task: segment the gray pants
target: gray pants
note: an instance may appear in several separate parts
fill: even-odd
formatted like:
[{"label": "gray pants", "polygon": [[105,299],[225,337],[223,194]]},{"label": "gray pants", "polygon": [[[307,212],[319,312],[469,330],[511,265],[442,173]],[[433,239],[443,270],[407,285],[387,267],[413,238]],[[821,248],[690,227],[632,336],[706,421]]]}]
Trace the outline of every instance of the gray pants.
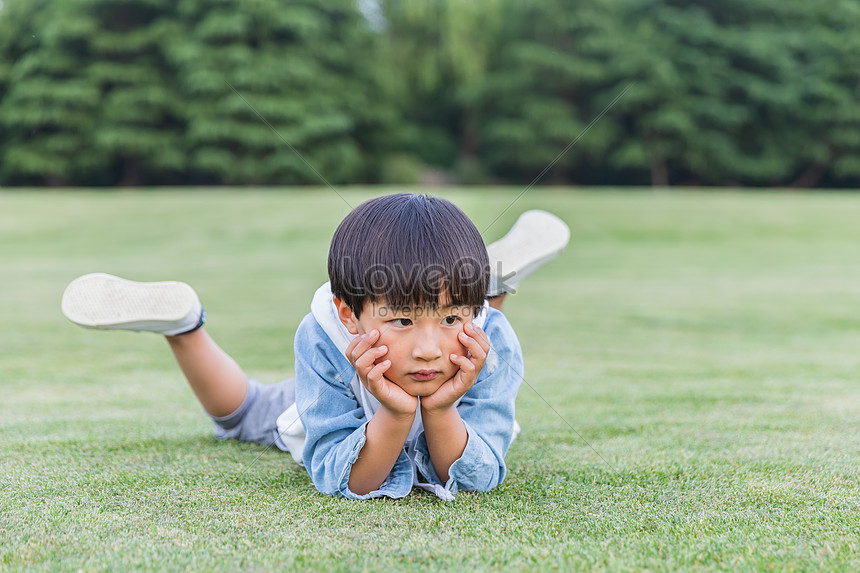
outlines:
[{"label": "gray pants", "polygon": [[248,391],[244,401],[235,412],[223,417],[212,417],[215,426],[214,433],[215,437],[221,440],[233,438],[242,441],[259,443],[269,447],[274,446],[284,451],[289,451],[280,438],[276,422],[279,416],[295,403],[295,379],[291,378],[274,384],[262,384],[252,379],[248,379]]}]

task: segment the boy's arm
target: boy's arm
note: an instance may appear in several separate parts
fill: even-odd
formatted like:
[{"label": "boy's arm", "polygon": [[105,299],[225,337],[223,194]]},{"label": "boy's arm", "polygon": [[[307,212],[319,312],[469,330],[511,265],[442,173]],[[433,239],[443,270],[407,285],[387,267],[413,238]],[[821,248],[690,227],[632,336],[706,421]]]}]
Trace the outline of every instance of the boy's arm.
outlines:
[{"label": "boy's arm", "polygon": [[316,488],[323,493],[357,499],[385,496],[396,498],[407,496],[412,487],[412,472],[410,460],[402,449],[402,440],[393,462],[378,486],[368,493],[360,494],[349,489],[352,471],[368,441],[367,431],[373,432],[365,412],[348,387],[354,373],[353,367],[339,351],[327,342],[327,335],[309,314],[298,328],[295,342],[296,364],[296,404],[305,430],[306,440],[302,455],[305,466]]},{"label": "boy's arm", "polygon": [[454,405],[442,410],[422,410],[422,419],[427,446],[433,467],[441,482],[445,484],[449,479],[449,470],[452,464],[462,456],[468,441],[468,434],[464,423]]},{"label": "boy's arm", "polygon": [[381,406],[365,427],[366,440],[355,463],[351,467],[348,485],[350,490],[359,495],[365,495],[379,488],[388,476],[401,453],[414,419],[414,412],[408,416],[397,416]]},{"label": "boy's arm", "polygon": [[434,469],[442,482],[448,482],[450,466],[462,456],[468,441],[468,434],[455,404],[475,383],[488,355],[490,347],[488,337],[475,325],[468,322],[457,336],[468,352],[467,356],[452,354],[449,359],[459,367],[456,374],[433,394],[421,399],[421,409],[426,441]]},{"label": "boy's arm", "polygon": [[[490,342],[490,350],[476,382],[461,398],[456,410],[467,437],[461,455],[449,465],[447,480],[436,471],[435,451],[430,448],[435,430],[432,421],[429,428],[422,409],[425,430],[419,437],[416,446],[416,462],[421,473],[433,482],[443,484],[449,491],[466,490],[487,491],[497,486],[504,478],[506,471],[504,457],[514,436],[514,419],[516,395],[523,378],[523,364],[521,348],[514,332],[507,320],[500,312],[492,312],[484,328]],[[445,425],[446,429],[457,428],[456,420],[448,418]]]},{"label": "boy's arm", "polygon": [[419,401],[385,378],[384,374],[390,367],[391,363],[388,359],[376,364],[388,351],[384,345],[377,347],[373,346],[381,334],[375,329],[369,333],[358,336],[350,343],[345,352],[364,386],[380,402],[380,406],[366,427],[366,440],[350,472],[349,489],[358,494],[366,494],[377,489],[387,477],[402,451],[414,420]]}]

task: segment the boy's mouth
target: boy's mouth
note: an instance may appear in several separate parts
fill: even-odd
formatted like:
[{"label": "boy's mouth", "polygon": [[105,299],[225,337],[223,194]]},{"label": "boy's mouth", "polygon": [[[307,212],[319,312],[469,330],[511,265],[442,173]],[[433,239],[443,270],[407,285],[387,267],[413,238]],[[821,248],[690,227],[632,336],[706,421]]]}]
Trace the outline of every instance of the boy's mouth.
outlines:
[{"label": "boy's mouth", "polygon": [[417,380],[423,381],[430,380],[436,377],[439,373],[439,371],[433,370],[421,370],[409,373],[409,375]]}]

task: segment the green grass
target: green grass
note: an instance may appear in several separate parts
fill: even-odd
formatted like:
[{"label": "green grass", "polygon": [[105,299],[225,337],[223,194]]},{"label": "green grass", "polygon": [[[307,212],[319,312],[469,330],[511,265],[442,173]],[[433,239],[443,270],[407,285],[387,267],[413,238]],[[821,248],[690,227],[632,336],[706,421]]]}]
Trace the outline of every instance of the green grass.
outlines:
[{"label": "green grass", "polygon": [[[140,280],[179,279],[194,284],[207,306],[210,333],[256,378],[274,382],[293,372],[292,337],[316,287],[324,281],[328,240],[349,206],[328,189],[294,191],[0,192],[0,569],[73,570],[128,569],[422,569],[767,570],[860,570],[860,197],[847,194],[594,192],[563,189],[531,189],[484,234],[494,240],[527,208],[551,209],[569,222],[574,233],[568,250],[529,280],[505,308],[525,348],[526,382],[519,395],[518,418],[524,430],[508,455],[509,475],[504,484],[489,494],[462,493],[450,504],[418,491],[399,501],[354,502],[322,496],[288,455],[253,445],[217,441],[163,341],[148,334],[94,332],[74,327],[59,314],[59,299],[66,282],[84,272],[107,271]],[[483,231],[521,193],[519,188],[441,191],[459,204]],[[342,189],[340,194],[353,205],[386,189]]]}]

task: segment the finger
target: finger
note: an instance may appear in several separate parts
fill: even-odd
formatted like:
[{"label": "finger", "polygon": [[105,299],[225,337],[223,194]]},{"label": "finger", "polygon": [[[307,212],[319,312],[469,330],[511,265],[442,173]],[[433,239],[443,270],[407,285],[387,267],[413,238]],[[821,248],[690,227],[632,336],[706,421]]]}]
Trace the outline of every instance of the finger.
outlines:
[{"label": "finger", "polygon": [[475,384],[477,377],[476,368],[468,358],[460,356],[457,363],[461,367],[451,381],[453,387],[458,394],[463,394],[471,388]]},{"label": "finger", "polygon": [[471,337],[476,339],[485,352],[489,352],[490,344],[489,339],[485,332],[478,326],[471,322],[466,325],[467,327],[467,332]]},{"label": "finger", "polygon": [[472,357],[480,361],[485,361],[487,354],[487,350],[480,344],[479,340],[470,336],[465,333],[460,333],[459,339],[469,351]]},{"label": "finger", "polygon": [[386,360],[376,365],[368,372],[366,378],[367,380],[366,385],[373,395],[374,394],[381,390],[384,385],[384,373],[391,367],[391,360]]},{"label": "finger", "polygon": [[[350,354],[347,356],[351,356],[353,361],[357,360],[361,356],[376,342],[379,336],[379,331],[375,329],[368,333],[362,334],[354,340],[355,344],[352,349]],[[349,346],[347,350],[349,351]]]},{"label": "finger", "polygon": [[370,348],[355,361],[355,365],[356,369],[366,373],[370,371],[374,366],[375,362],[381,357],[387,353],[387,346],[383,345],[378,347]]},{"label": "finger", "polygon": [[345,354],[350,363],[354,365],[355,360],[352,356],[354,351],[356,347],[362,340],[362,336],[358,336],[352,340],[349,344],[345,352]]},{"label": "finger", "polygon": [[459,367],[462,374],[468,377],[474,377],[477,370],[477,367],[473,360],[461,355],[451,354],[451,361]]}]

